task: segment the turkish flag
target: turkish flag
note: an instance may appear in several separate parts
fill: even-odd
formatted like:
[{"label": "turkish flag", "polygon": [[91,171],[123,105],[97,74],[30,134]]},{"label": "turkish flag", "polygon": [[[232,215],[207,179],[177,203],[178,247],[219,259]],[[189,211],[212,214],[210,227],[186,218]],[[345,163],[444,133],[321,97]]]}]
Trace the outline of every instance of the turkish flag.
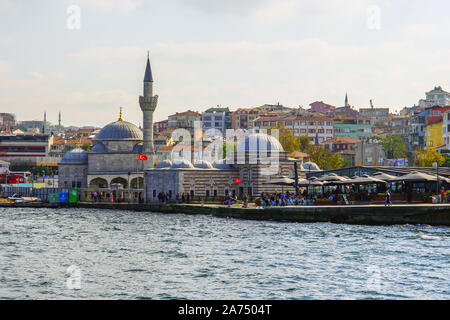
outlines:
[{"label": "turkish flag", "polygon": [[144,161],[148,160],[148,157],[144,155],[138,154],[138,160],[143,160]]},{"label": "turkish flag", "polygon": [[236,183],[241,183],[243,181],[240,179],[236,179]]}]

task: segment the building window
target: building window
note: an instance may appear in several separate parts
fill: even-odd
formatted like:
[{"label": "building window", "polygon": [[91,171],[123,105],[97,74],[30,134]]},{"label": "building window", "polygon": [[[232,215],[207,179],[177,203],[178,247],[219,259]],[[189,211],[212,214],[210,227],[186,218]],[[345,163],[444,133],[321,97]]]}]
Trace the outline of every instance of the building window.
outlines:
[{"label": "building window", "polygon": [[218,192],[217,189],[214,189],[213,192],[214,197],[217,197]]},{"label": "building window", "polygon": [[153,198],[156,198],[156,191],[154,188],[153,193]]},{"label": "building window", "polygon": [[206,190],[206,196],[209,197],[210,195],[210,190]]}]

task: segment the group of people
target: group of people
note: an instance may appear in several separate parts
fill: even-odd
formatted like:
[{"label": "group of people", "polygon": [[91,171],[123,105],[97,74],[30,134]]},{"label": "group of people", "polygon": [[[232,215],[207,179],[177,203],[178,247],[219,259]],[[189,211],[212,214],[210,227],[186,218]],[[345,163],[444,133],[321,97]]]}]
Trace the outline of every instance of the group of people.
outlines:
[{"label": "group of people", "polygon": [[[191,200],[190,194],[187,192],[186,193],[182,193],[180,196],[180,193],[177,193],[174,200],[175,200],[175,203],[189,203]],[[173,202],[172,198],[172,194],[168,192],[164,193],[165,192],[160,192],[157,197],[160,203],[166,203]]]},{"label": "group of people", "polygon": [[317,195],[309,194],[305,194],[307,193],[297,195],[288,191],[284,193],[262,193],[260,199],[262,207],[277,206],[297,205],[301,205],[312,204],[317,197]]}]

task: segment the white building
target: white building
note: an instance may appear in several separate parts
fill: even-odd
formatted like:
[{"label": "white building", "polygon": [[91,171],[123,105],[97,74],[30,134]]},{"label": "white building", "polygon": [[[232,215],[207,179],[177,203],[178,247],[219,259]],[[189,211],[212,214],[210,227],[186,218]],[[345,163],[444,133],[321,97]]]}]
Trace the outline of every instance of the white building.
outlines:
[{"label": "white building", "polygon": [[316,141],[320,144],[329,139],[332,139],[334,131],[332,118],[325,117],[284,116],[273,116],[271,117],[260,117],[254,120],[254,127],[258,129],[268,129],[279,124],[283,124],[286,128],[291,130],[295,136],[308,136],[314,145]]},{"label": "white building", "polygon": [[203,112],[202,117],[202,126],[203,130],[217,129],[224,133],[226,132],[226,129],[231,129],[231,113],[228,107],[216,107],[214,108],[210,108]]}]

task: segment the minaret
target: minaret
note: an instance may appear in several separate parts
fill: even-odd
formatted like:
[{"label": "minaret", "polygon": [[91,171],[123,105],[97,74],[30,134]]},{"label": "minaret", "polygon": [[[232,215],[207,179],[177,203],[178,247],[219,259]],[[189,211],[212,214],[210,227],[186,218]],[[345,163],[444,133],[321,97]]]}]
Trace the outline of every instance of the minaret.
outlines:
[{"label": "minaret", "polygon": [[143,96],[139,96],[139,102],[141,109],[143,113],[143,153],[148,156],[148,160],[144,162],[144,169],[148,169],[153,167],[153,156],[154,152],[153,135],[153,113],[156,108],[158,99],[158,95],[153,96],[153,81],[149,58],[149,53],[147,53],[147,61],[143,84]]},{"label": "minaret", "polygon": [[61,135],[61,112],[59,112],[58,119],[58,135]]},{"label": "minaret", "polygon": [[46,111],[44,111],[44,119],[42,129],[42,134],[45,134],[46,124]]},{"label": "minaret", "polygon": [[348,97],[346,92],[345,101],[345,107],[349,106],[348,105]]}]

